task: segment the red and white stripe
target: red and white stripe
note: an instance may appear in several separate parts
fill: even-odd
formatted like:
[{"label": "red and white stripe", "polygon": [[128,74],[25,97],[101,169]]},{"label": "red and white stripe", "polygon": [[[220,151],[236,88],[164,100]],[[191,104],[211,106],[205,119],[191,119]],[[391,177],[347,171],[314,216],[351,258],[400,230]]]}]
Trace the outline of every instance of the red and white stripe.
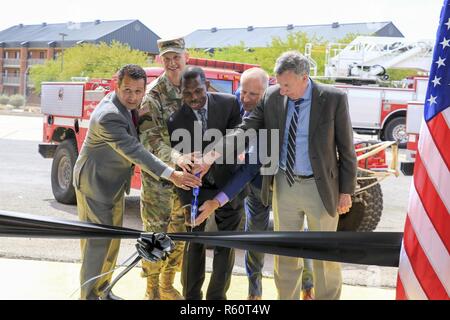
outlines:
[{"label": "red and white stripe", "polygon": [[404,235],[400,258],[397,289],[397,299],[450,299],[450,214],[450,150],[448,146],[450,141],[450,108],[448,108],[426,123],[422,123],[417,156],[415,164],[414,178],[411,186],[409,203]]}]

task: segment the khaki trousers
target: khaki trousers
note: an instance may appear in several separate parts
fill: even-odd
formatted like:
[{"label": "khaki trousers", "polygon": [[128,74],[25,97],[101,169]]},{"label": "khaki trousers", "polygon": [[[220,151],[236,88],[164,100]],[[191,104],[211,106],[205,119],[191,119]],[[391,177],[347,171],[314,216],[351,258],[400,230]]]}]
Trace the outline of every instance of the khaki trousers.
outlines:
[{"label": "khaki trousers", "polygon": [[[326,210],[318,192],[315,179],[302,179],[296,176],[294,185],[290,187],[287,182],[284,171],[279,170],[275,177],[274,186],[273,204],[274,216],[274,231],[302,231],[305,217],[306,215],[309,231],[336,231],[338,222],[338,216],[331,217]],[[274,278],[278,293],[278,298],[282,300],[299,300],[302,285],[303,259],[281,256],[275,256],[274,265]],[[329,300],[335,300],[340,298],[342,283],[341,269],[339,263],[325,261],[313,260],[313,276],[316,299]]]},{"label": "khaki trousers", "polygon": [[[111,282],[113,272],[109,273],[90,281],[89,280],[102,274],[109,272],[115,268],[120,245],[120,239],[81,239],[81,253],[82,263],[80,273],[80,278],[81,292],[80,297],[82,300],[91,299],[97,299]],[[113,204],[106,204],[99,202],[87,197],[76,189],[78,215],[80,220],[93,223],[115,226],[122,226],[124,207],[124,195]]]}]

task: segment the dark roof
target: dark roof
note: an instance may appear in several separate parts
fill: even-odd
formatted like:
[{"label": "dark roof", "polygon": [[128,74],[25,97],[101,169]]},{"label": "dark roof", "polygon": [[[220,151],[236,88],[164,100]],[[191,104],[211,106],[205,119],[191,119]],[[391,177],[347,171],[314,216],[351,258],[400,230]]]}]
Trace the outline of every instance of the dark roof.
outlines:
[{"label": "dark roof", "polygon": [[[125,43],[129,43],[133,49],[137,49],[153,53],[158,53],[156,42],[159,38],[156,34],[149,29],[138,20],[103,21],[97,20],[96,21],[75,23],[73,22],[53,24],[23,25],[16,25],[0,32],[0,42],[6,47],[19,47],[25,43],[29,47],[46,47],[53,42],[55,47],[61,47],[62,39],[61,33],[67,34],[64,37],[64,46],[68,47],[81,41],[85,42],[96,43],[107,40],[111,40],[111,35],[117,34],[116,40]],[[134,47],[129,41],[127,35],[132,38],[140,38],[138,47]],[[129,32],[120,32],[125,30]]]},{"label": "dark roof", "polygon": [[[344,38],[347,34],[352,33],[363,35],[392,36],[390,37],[403,37],[403,34],[394,26],[392,22],[369,22],[365,23],[351,23],[341,24],[337,23],[322,25],[307,25],[299,26],[291,25],[275,27],[257,27],[235,28],[222,29],[218,28],[204,29],[196,30],[185,37],[187,48],[219,48],[244,43],[244,46],[251,48],[264,47],[270,45],[273,38],[278,37],[283,40],[287,38],[288,34],[299,32],[305,32],[311,37],[316,37],[323,40],[334,41]],[[377,33],[383,31],[381,35]]]}]

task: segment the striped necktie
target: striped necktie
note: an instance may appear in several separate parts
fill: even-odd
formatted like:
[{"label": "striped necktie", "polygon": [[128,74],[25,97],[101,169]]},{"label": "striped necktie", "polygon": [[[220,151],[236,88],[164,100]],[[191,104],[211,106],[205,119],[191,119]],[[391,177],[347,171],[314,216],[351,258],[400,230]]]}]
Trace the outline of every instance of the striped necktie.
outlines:
[{"label": "striped necktie", "polygon": [[287,181],[290,187],[295,183],[294,176],[294,171],[296,155],[296,137],[299,114],[300,105],[303,99],[299,99],[294,101],[295,107],[293,115],[290,124],[288,134],[287,156],[286,163],[286,175]]},{"label": "striped necktie", "polygon": [[[204,108],[202,108],[198,110],[197,111],[200,117],[200,119],[202,123],[202,132],[204,135],[207,129],[207,123],[206,114],[207,110]],[[212,171],[210,170],[204,177],[209,183],[212,186],[216,185],[215,184],[215,180]]]},{"label": "striped necktie", "polygon": [[202,124],[202,133],[205,133],[206,129],[207,131],[207,126],[206,111],[208,111],[204,108],[202,108],[197,111],[200,116]]}]

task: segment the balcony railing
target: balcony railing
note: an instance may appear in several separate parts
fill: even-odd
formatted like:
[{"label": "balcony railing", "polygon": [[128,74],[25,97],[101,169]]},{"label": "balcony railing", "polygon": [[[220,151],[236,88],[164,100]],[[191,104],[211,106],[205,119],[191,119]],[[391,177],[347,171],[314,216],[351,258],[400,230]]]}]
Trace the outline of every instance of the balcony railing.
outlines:
[{"label": "balcony railing", "polygon": [[20,83],[20,77],[16,76],[3,76],[3,84],[6,85],[19,85]]},{"label": "balcony railing", "polygon": [[20,59],[12,59],[6,58],[3,63],[4,67],[11,67],[20,66]]},{"label": "balcony railing", "polygon": [[46,59],[28,59],[28,64],[31,65],[44,64],[46,61]]}]

